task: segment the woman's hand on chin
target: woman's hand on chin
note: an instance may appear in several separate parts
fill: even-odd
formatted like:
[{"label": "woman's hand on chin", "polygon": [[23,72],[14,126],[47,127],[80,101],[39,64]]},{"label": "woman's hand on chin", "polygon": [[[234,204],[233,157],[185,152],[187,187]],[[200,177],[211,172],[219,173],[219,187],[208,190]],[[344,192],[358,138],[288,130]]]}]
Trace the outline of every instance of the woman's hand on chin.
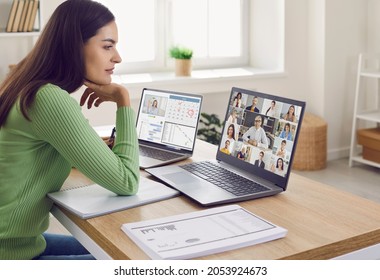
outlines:
[{"label": "woman's hand on chin", "polygon": [[126,106],[130,106],[130,99],[128,90],[122,86],[118,84],[113,83],[101,85],[92,82],[85,79],[84,84],[87,87],[82,95],[80,102],[81,107],[86,103],[89,110],[93,106],[98,107],[102,103],[106,101],[116,102],[118,108],[119,107]]}]

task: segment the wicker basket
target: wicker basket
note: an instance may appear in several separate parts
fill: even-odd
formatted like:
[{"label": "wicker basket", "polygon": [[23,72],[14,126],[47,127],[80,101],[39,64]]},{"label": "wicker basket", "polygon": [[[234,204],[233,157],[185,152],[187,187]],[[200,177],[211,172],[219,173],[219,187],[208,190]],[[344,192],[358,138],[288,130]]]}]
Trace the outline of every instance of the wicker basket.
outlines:
[{"label": "wicker basket", "polygon": [[327,123],[321,118],[315,115],[306,112],[302,124],[297,146],[296,148],[295,157],[293,161],[293,169],[298,170],[317,170],[322,169],[326,167],[327,151]]}]

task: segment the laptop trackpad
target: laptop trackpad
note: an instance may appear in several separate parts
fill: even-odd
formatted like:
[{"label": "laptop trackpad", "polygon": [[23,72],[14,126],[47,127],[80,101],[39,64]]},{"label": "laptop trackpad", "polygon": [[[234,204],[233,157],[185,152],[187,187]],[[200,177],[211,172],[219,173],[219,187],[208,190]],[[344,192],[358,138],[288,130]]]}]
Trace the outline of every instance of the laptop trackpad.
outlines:
[{"label": "laptop trackpad", "polygon": [[193,176],[184,172],[175,172],[177,173],[172,173],[164,175],[162,176],[177,184],[189,184],[197,182],[197,183],[201,182],[205,182],[204,181]]}]

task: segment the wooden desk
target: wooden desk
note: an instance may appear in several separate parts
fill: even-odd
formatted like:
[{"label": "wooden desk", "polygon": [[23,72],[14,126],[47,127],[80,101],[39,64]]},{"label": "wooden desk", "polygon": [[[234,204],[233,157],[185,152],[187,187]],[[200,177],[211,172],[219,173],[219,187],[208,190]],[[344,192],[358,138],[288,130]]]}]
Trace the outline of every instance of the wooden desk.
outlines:
[{"label": "wooden desk", "polygon": [[[279,195],[240,203],[241,206],[266,219],[289,230],[285,238],[266,243],[201,258],[203,259],[329,259],[380,243],[380,204],[350,194],[295,174],[291,174],[287,191]],[[156,218],[203,209],[202,207],[184,196],[175,198],[107,215],[86,220],[82,220],[67,211],[55,207],[52,212],[65,226],[69,221],[80,230],[72,230],[73,235],[83,242],[89,241],[94,242],[109,256],[114,259],[148,259],[148,256],[121,231],[120,227],[124,223]],[[205,142],[197,140],[195,154],[192,160],[199,160],[215,158],[216,147]],[[73,170],[65,185],[81,184],[90,181],[77,171]],[[102,257],[102,255],[89,248],[96,255]],[[142,176],[149,176],[146,172],[142,171]]]}]

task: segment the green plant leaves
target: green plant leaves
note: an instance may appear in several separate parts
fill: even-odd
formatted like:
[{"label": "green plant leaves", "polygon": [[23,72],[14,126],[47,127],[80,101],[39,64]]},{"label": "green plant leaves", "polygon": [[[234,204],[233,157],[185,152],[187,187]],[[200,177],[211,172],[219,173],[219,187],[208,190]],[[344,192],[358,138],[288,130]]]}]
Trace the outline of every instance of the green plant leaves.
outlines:
[{"label": "green plant leaves", "polygon": [[191,49],[183,47],[176,46],[169,48],[169,53],[170,57],[177,59],[191,59],[193,54],[193,52]]}]

